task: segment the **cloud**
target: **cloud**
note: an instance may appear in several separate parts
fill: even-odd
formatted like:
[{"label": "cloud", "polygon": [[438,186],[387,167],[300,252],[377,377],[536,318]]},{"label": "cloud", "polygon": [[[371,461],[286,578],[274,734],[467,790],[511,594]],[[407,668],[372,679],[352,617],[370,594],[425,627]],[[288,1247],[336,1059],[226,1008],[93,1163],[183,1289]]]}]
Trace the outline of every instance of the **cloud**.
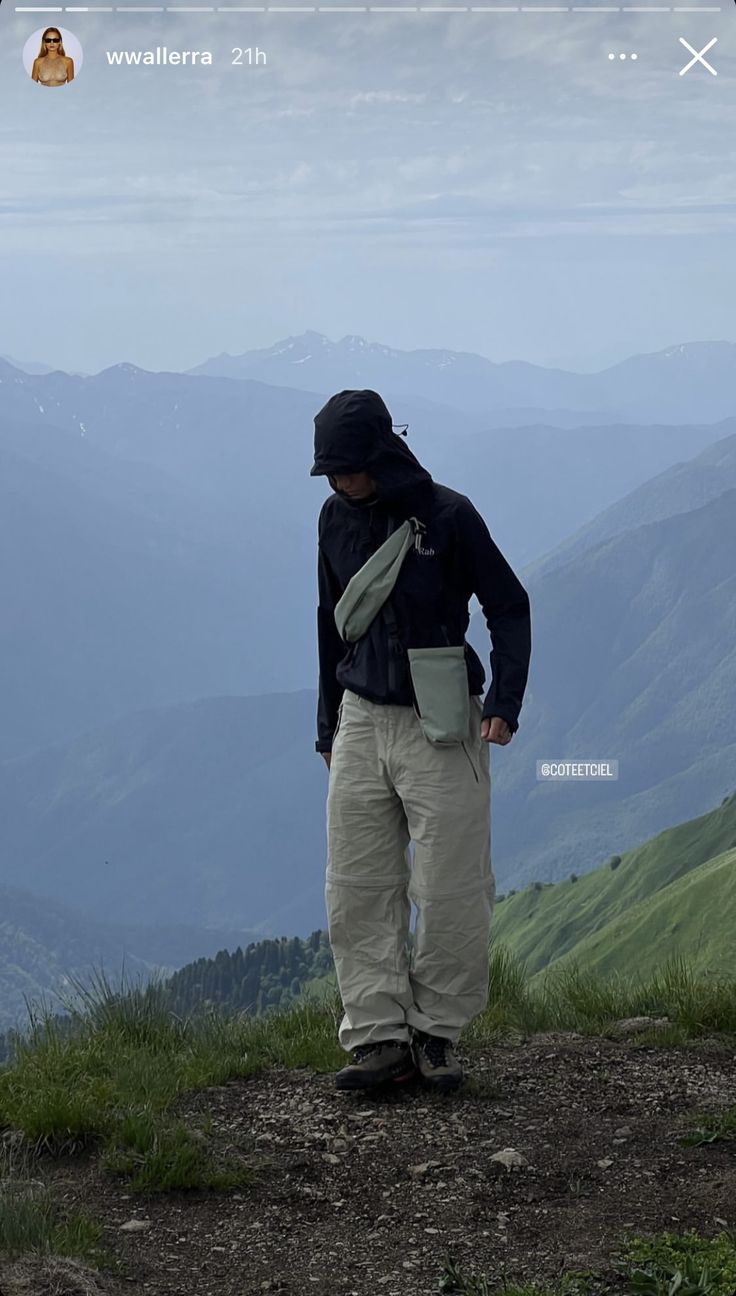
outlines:
[{"label": "cloud", "polygon": [[350,100],[350,107],[354,109],[364,104],[370,106],[384,106],[394,104],[404,104],[408,103],[419,104],[425,103],[427,99],[427,93],[410,93],[386,90],[373,90],[354,94]]},{"label": "cloud", "polygon": [[[734,233],[731,187],[736,151],[724,123],[724,102],[733,98],[733,61],[718,58],[719,77],[680,77],[682,20],[676,15],[306,15],[200,15],[115,15],[78,15],[76,26],[87,50],[84,68],[49,139],[49,103],[18,71],[18,53],[29,20],[12,14],[0,59],[5,111],[0,125],[4,167],[0,260],[20,285],[38,275],[40,237],[51,238],[60,269],[85,261],[85,275],[73,276],[80,338],[94,310],[101,280],[125,302],[129,283],[138,285],[129,325],[133,333],[154,272],[192,275],[201,267],[201,315],[212,320],[233,311],[230,268],[250,252],[249,277],[282,277],[287,305],[332,332],[323,284],[333,281],[331,302],[348,293],[355,303],[379,291],[373,268],[391,267],[380,289],[408,303],[405,328],[425,329],[432,295],[420,307],[417,285],[433,282],[435,268],[458,270],[458,286],[445,280],[442,293],[478,292],[475,282],[514,262],[514,282],[533,299],[539,269],[576,256],[594,275],[607,273],[612,255],[644,255],[661,288],[662,318],[675,293],[670,240],[680,238],[693,267],[707,254],[697,237]],[[212,48],[217,58],[212,69],[105,69],[104,48],[150,48],[175,42],[177,48]],[[13,349],[33,355],[38,318],[31,297],[17,317]],[[236,43],[266,50],[267,68],[233,68],[230,52]],[[607,51],[623,47],[640,53],[636,65],[611,66]],[[468,298],[454,308],[463,327],[476,308]],[[342,331],[363,331],[359,313],[351,323],[341,318]],[[186,329],[205,327],[196,319],[186,314]],[[711,290],[727,293],[726,276]],[[76,362],[89,363],[81,344]]]}]

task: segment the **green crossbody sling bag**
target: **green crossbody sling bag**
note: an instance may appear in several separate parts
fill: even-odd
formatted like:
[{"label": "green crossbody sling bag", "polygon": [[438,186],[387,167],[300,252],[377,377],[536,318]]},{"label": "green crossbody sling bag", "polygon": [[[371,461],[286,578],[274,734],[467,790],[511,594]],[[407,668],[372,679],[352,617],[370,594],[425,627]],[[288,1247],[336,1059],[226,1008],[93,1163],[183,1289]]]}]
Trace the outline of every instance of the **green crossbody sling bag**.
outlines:
[{"label": "green crossbody sling bag", "polygon": [[[406,649],[410,674],[416,701],[414,705],[425,737],[435,745],[457,745],[470,738],[470,705],[464,645]],[[418,546],[421,535],[426,529],[423,523],[412,517],[402,523],[352,577],[335,608],[335,620],[341,639],[352,644],[365,633],[393,589],[403,562],[412,546]]]}]

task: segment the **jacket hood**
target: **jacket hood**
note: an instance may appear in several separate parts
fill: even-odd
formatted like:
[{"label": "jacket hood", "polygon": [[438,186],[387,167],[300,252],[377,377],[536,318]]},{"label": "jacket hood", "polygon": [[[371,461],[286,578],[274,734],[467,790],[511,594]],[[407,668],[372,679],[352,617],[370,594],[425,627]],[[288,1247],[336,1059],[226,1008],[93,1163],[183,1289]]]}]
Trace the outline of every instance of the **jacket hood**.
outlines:
[{"label": "jacket hood", "polygon": [[431,474],[422,466],[400,436],[393,431],[390,412],[379,394],[372,389],[341,391],[330,398],[315,417],[314,462],[310,476],[326,475],[334,491],[349,503],[365,503],[352,500],[336,488],[332,475],[341,472],[367,472],[376,482],[375,498],[388,501],[424,493],[432,482]]}]

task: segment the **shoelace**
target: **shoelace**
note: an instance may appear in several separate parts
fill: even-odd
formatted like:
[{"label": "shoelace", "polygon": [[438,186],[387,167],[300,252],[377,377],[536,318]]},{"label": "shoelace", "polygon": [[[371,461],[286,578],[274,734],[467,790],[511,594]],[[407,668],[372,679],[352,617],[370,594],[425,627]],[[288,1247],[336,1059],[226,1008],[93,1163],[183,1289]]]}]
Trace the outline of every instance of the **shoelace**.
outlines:
[{"label": "shoelace", "polygon": [[368,1055],[374,1050],[376,1046],[358,1046],[353,1049],[353,1059],[356,1063],[362,1061],[364,1057]]},{"label": "shoelace", "polygon": [[362,1046],[356,1046],[353,1050],[353,1055],[355,1062],[360,1061],[366,1056],[375,1051],[379,1051],[384,1047],[388,1045],[397,1043],[397,1041],[380,1041]]},{"label": "shoelace", "polygon": [[446,1053],[449,1041],[443,1038],[435,1036],[429,1036],[416,1040],[419,1046],[432,1065],[440,1067],[448,1065]]}]

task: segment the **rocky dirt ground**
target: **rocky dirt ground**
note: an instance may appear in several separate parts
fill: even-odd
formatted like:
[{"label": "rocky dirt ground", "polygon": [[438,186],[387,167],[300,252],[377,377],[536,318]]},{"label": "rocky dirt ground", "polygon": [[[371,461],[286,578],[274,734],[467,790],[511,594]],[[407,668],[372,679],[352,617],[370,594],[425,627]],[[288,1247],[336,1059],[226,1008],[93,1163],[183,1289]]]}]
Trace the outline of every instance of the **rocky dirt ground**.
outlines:
[{"label": "rocky dirt ground", "polygon": [[[554,1280],[563,1271],[591,1269],[614,1276],[617,1249],[628,1234],[696,1229],[708,1236],[736,1225],[736,1146],[732,1141],[685,1147],[680,1140],[701,1113],[736,1106],[736,1051],[714,1041],[683,1049],[645,1047],[631,1040],[589,1039],[569,1034],[540,1036],[517,1045],[457,1053],[472,1084],[448,1096],[430,1093],[417,1082],[372,1096],[336,1092],[331,1076],[279,1069],[184,1098],[177,1110],[195,1126],[210,1114],[212,1138],[220,1153],[245,1158],[258,1174],[254,1187],[230,1192],[140,1197],[99,1169],[94,1158],[56,1163],[50,1171],[56,1196],[103,1221],[105,1245],[124,1262],[124,1276],[93,1283],[71,1266],[53,1276],[20,1264],[0,1272],[0,1296],[117,1296],[121,1292],[174,1296],[305,1296],[427,1296],[436,1292],[448,1253],[466,1275],[486,1275],[493,1282]],[[509,1169],[491,1157],[512,1148],[526,1163]]]}]

